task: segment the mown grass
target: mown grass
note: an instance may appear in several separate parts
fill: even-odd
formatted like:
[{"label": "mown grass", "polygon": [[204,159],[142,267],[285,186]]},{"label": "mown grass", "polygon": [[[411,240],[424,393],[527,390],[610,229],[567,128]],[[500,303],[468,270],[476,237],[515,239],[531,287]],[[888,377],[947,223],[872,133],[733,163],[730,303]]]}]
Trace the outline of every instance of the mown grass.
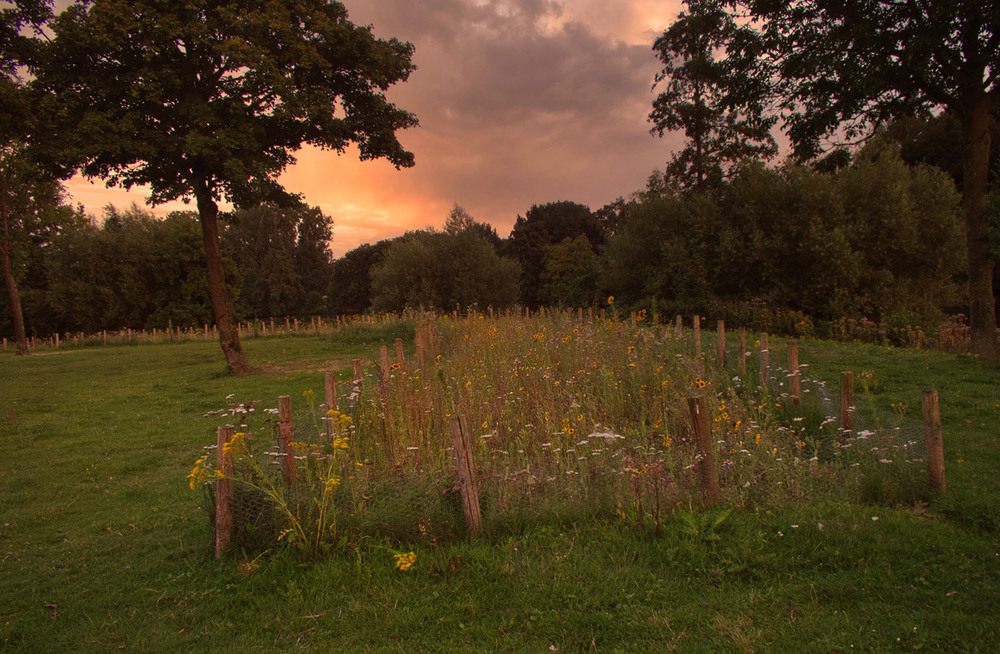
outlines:
[{"label": "mown grass", "polygon": [[[1000,596],[999,492],[996,426],[1000,411],[1000,374],[996,366],[960,356],[808,341],[800,343],[801,358],[816,377],[835,384],[841,370],[872,371],[872,390],[864,398],[891,419],[893,403],[909,405],[907,416],[919,419],[921,389],[940,390],[949,492],[924,504],[903,503],[889,480],[864,503],[831,500],[703,512],[686,505],[667,516],[658,535],[646,526],[610,520],[587,520],[501,531],[479,542],[398,543],[381,536],[355,536],[318,562],[306,564],[289,549],[214,560],[204,495],[189,490],[184,476],[203,445],[213,440],[216,422],[203,414],[224,406],[226,395],[267,401],[322,387],[321,370],[334,369],[348,379],[351,358],[376,359],[378,346],[402,334],[397,328],[352,329],[343,338],[306,336],[246,340],[248,355],[263,371],[241,378],[226,376],[216,343],[192,343],[73,350],[23,358],[0,356],[0,598],[0,649],[22,652],[102,651],[427,651],[685,651],[998,651],[1000,631],[995,615]],[[417,563],[406,573],[394,568],[392,553],[402,548],[415,550]],[[780,361],[782,344],[774,342],[772,360]]]}]

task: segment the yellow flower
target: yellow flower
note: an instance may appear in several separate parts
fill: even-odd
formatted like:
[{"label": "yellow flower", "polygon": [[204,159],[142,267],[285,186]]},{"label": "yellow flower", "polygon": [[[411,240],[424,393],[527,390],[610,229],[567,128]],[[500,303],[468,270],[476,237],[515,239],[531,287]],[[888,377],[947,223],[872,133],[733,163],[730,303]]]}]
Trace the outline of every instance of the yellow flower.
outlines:
[{"label": "yellow flower", "polygon": [[414,552],[410,552],[408,553],[394,554],[395,566],[398,570],[403,571],[409,570],[415,562],[416,556]]},{"label": "yellow flower", "polygon": [[607,300],[608,305],[613,305],[615,299],[613,295],[610,295]]},{"label": "yellow flower", "polygon": [[223,456],[231,456],[238,455],[240,450],[245,446],[245,432],[236,432],[229,442],[224,444],[223,449]]},{"label": "yellow flower", "polygon": [[333,492],[334,488],[340,484],[340,479],[338,478],[330,477],[325,480],[324,485],[324,493],[329,494]]},{"label": "yellow flower", "polygon": [[195,490],[196,486],[204,482],[207,475],[203,464],[208,456],[201,456],[196,462],[186,478],[189,480],[189,486],[191,490]]}]

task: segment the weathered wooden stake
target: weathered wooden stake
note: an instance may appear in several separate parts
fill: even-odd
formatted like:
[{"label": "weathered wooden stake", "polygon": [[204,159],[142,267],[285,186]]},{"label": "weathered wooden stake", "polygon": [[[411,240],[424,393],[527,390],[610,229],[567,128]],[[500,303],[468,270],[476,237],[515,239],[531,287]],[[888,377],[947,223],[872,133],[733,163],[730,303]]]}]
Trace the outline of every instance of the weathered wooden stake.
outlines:
[{"label": "weathered wooden stake", "polygon": [[469,537],[474,539],[481,530],[482,526],[478,493],[475,478],[471,447],[472,441],[472,433],[469,428],[467,418],[463,415],[451,417],[451,426],[460,490],[465,518]]},{"label": "weathered wooden stake", "polygon": [[852,371],[842,371],[840,379],[840,432],[841,436],[845,436],[853,430],[853,419],[854,403],[853,399],[854,383],[854,376]]},{"label": "weathered wooden stake", "polygon": [[935,493],[946,493],[946,485],[942,429],[940,415],[938,390],[925,390],[923,394],[922,402],[923,406],[923,416],[926,429],[926,441],[928,476],[930,488]]},{"label": "weathered wooden stake", "polygon": [[338,401],[336,389],[336,380],[334,372],[324,372],[325,398],[328,410],[338,410]]},{"label": "weathered wooden stake", "polygon": [[745,378],[746,374],[746,330],[743,326],[738,329],[738,344],[739,350],[738,369],[741,379]]},{"label": "weathered wooden stake", "polygon": [[802,397],[801,386],[801,374],[799,364],[799,359],[798,346],[796,341],[788,341],[787,348],[789,367],[789,372],[790,390],[793,404],[797,405],[801,404]]},{"label": "weathered wooden stake", "polygon": [[292,445],[294,441],[294,425],[292,419],[291,401],[290,396],[279,396],[279,449],[283,454],[283,473],[285,482],[289,484],[293,483],[296,477],[295,451]]},{"label": "weathered wooden stake", "polygon": [[700,316],[695,315],[693,319],[694,344],[695,348],[695,357],[700,359],[702,354],[701,344],[700,323]]},{"label": "weathered wooden stake", "polygon": [[718,358],[720,367],[724,367],[726,364],[726,336],[724,320],[717,320],[717,327],[718,349]]},{"label": "weathered wooden stake", "polygon": [[395,340],[396,360],[399,365],[402,366],[404,362],[403,343],[402,338],[396,338]]},{"label": "weathered wooden stake", "polygon": [[707,401],[704,394],[688,398],[689,406],[697,449],[696,456],[696,465],[703,489],[703,503],[706,507],[715,505],[718,501],[718,485],[716,476],[714,456],[714,447],[712,442],[711,423],[707,406]]},{"label": "weathered wooden stake", "polygon": [[217,467],[223,476],[217,480],[215,488],[215,558],[222,558],[229,546],[232,536],[233,524],[231,506],[233,492],[232,487],[233,462],[232,457],[224,456],[225,446],[231,441],[235,431],[232,425],[217,427]]},{"label": "weathered wooden stake", "polygon": [[381,345],[379,350],[380,356],[380,373],[382,382],[387,384],[389,376],[389,372],[388,353],[387,346]]},{"label": "weathered wooden stake", "polygon": [[675,321],[675,336],[678,338],[682,337],[683,329],[683,321],[682,316],[678,314]]},{"label": "weathered wooden stake", "polygon": [[767,332],[762,332],[759,337],[760,343],[759,355],[760,371],[760,386],[765,388],[769,386],[770,371],[769,364],[769,346],[768,342],[769,338]]},{"label": "weathered wooden stake", "polygon": [[362,361],[359,359],[352,359],[353,369],[353,380],[358,381],[362,379]]}]

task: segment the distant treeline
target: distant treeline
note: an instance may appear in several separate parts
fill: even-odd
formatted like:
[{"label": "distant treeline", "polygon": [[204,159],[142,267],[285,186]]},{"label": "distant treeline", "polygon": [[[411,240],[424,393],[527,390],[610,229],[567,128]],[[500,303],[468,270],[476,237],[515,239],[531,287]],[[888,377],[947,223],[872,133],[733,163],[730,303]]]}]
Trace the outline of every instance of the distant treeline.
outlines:
[{"label": "distant treeline", "polygon": [[[532,206],[504,239],[456,205],[442,230],[423,230],[356,248],[335,261],[328,249],[334,221],[316,208],[289,209],[267,206],[226,215],[222,237],[228,281],[239,319],[348,314],[416,308],[448,311],[470,307],[608,306],[609,298],[618,310],[644,309],[666,315],[699,313],[739,325],[755,310],[782,311],[822,321],[848,317],[933,327],[965,305],[965,250],[960,196],[951,177],[934,166],[906,164],[893,146],[881,145],[865,148],[849,166],[826,172],[791,164],[775,170],[752,164],[710,192],[684,193],[671,189],[661,174],[653,174],[645,190],[595,211],[571,201]],[[21,296],[29,335],[196,326],[212,322],[200,228],[196,213],[175,213],[162,220],[134,206],[123,211],[108,206],[99,220],[78,214],[29,250]],[[0,332],[11,332],[10,309],[0,302]]]}]

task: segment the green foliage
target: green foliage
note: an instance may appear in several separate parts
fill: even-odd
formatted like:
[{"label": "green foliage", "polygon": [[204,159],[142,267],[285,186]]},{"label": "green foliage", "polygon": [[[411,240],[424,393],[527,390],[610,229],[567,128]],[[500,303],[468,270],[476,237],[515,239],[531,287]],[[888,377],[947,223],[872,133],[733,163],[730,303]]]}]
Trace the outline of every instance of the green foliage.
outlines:
[{"label": "green foliage", "polygon": [[257,318],[325,313],[324,300],[332,268],[328,244],[332,236],[332,220],[318,208],[293,207],[285,208],[270,204],[238,211],[226,217],[222,241],[222,248],[231,254],[241,274],[240,302],[245,314]]},{"label": "green foliage", "polygon": [[656,86],[664,82],[666,87],[655,99],[649,119],[654,125],[652,132],[661,135],[680,130],[686,139],[686,146],[673,154],[666,168],[666,179],[675,189],[704,191],[717,186],[746,160],[770,159],[778,150],[770,131],[778,117],[762,115],[763,105],[744,100],[741,112],[733,109],[727,97],[740,82],[730,77],[725,62],[714,57],[732,41],[744,37],[733,16],[725,10],[726,3],[716,0],[685,0],[686,9],[653,44],[653,50],[665,67],[656,75]]},{"label": "green foliage", "polygon": [[386,252],[383,260],[372,269],[372,308],[377,311],[397,311],[409,308],[433,309],[446,311],[473,306],[503,308],[513,305],[517,299],[518,266],[514,261],[500,258],[492,246],[477,235],[474,230],[465,230],[455,234],[421,231],[412,233],[392,244]]},{"label": "green foliage", "polygon": [[[828,174],[790,163],[777,170],[749,164],[713,194],[673,195],[658,176],[651,177],[649,189],[624,206],[618,231],[604,250],[603,288],[628,308],[656,298],[657,310],[664,314],[706,312],[740,326],[788,323],[786,334],[808,334],[797,327],[801,322],[865,317],[903,327],[921,324],[932,330],[963,301],[962,277],[965,269],[960,198],[948,176],[935,168],[904,165],[895,148],[876,144],[860,152],[851,166]],[[776,309],[785,310],[785,320],[777,320]]]},{"label": "green foliage", "polygon": [[543,271],[541,276],[542,286],[539,292],[539,300],[550,306],[580,307],[594,305],[600,269],[600,261],[586,236],[582,234],[574,238],[565,238],[561,243],[550,246],[545,250]]},{"label": "green foliage", "polygon": [[587,206],[565,201],[532,206],[523,217],[518,217],[503,250],[504,255],[513,259],[521,266],[520,289],[520,301],[527,306],[536,307],[542,303],[539,293],[543,280],[546,251],[548,247],[562,243],[565,238],[574,239],[581,235],[585,236],[592,248],[598,248],[604,243],[605,237],[602,224]]},{"label": "green foliage", "polygon": [[[992,360],[1000,359],[993,282],[993,261],[988,252],[987,192],[990,167],[990,120],[996,104],[996,81],[992,73],[1000,64],[1000,28],[994,3],[949,1],[929,3],[900,3],[883,0],[835,3],[812,0],[777,2],[770,0],[749,0],[733,3],[744,11],[755,36],[728,50],[727,57],[737,77],[756,81],[743,87],[768,89],[771,110],[782,114],[783,128],[791,139],[795,156],[803,161],[815,158],[830,139],[860,141],[894,119],[915,114],[925,116],[945,108],[957,119],[961,129],[960,147],[966,235],[969,317],[973,353]],[[740,92],[733,99],[742,106],[759,107],[761,94]]]},{"label": "green foliage", "polygon": [[[44,279],[46,284],[31,293],[30,314],[38,316],[38,330],[41,334],[83,331],[93,334],[102,330],[180,327],[196,327],[213,322],[201,234],[197,218],[191,213],[175,213],[162,220],[134,205],[123,212],[108,205],[99,227],[96,221],[67,230],[54,240],[44,261]],[[230,267],[230,278],[236,278],[235,272]]]},{"label": "green foliage", "polygon": [[380,241],[374,244],[363,244],[349,251],[333,262],[327,294],[331,311],[335,314],[346,315],[365,313],[372,305],[372,289],[371,272],[374,266],[381,263],[390,247],[399,239]]}]

